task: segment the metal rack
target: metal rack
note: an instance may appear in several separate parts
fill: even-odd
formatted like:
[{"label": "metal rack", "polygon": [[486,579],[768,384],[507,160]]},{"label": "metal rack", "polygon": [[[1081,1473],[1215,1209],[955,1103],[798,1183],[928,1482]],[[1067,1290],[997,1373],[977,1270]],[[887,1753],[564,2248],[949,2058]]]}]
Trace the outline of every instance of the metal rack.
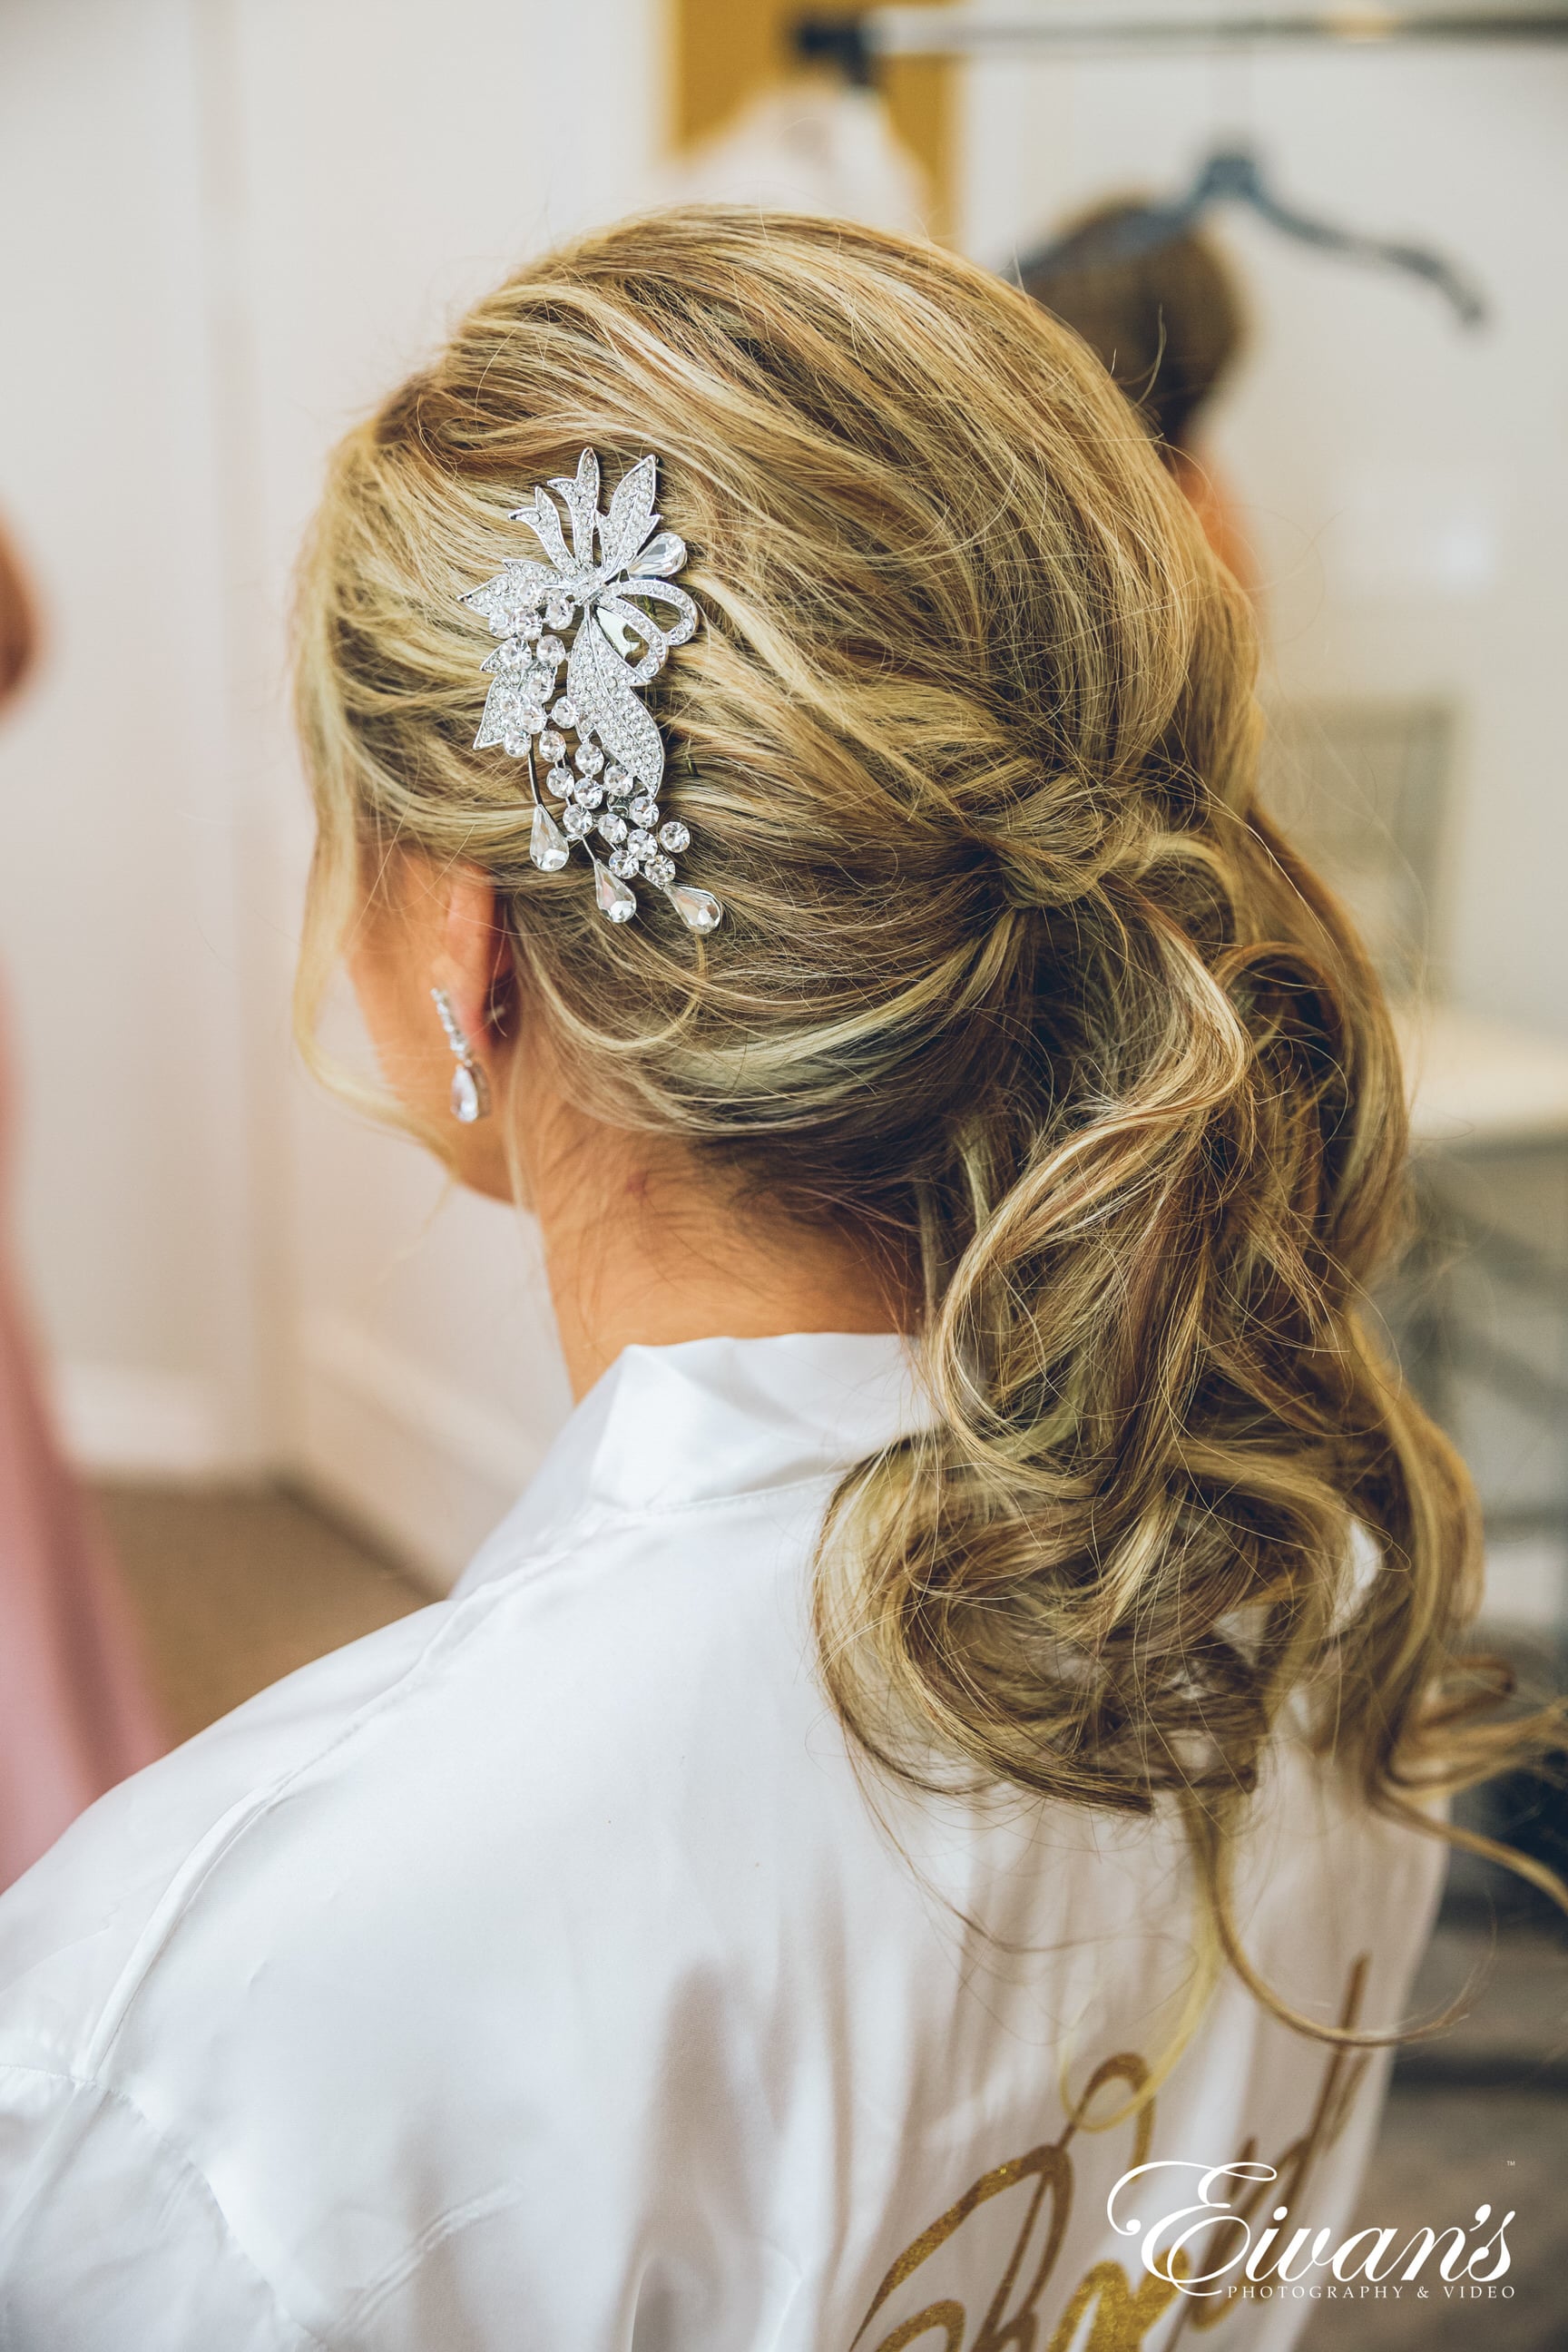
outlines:
[{"label": "metal rack", "polygon": [[1343,7],[1288,14],[1258,9],[1163,14],[1142,5],[1045,5],[1000,7],[882,5],[853,13],[804,16],[794,27],[795,51],[805,59],[835,64],[852,82],[869,84],[880,64],[894,58],[989,59],[1042,54],[1108,54],[1131,50],[1183,51],[1331,45],[1373,48],[1391,44],[1568,44],[1568,6],[1531,9]]}]

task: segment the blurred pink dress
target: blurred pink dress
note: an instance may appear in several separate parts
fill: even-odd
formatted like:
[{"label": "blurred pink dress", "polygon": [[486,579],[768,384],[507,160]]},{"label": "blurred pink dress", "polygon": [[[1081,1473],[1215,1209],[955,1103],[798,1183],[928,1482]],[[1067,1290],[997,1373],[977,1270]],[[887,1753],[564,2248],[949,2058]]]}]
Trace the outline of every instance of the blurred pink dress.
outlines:
[{"label": "blurred pink dress", "polygon": [[[141,1671],[129,1612],[108,1541],[62,1454],[42,1393],[39,1369],[4,1234],[0,1234],[0,1886],[22,1874],[90,1801],[165,1748]],[[8,1190],[11,1094],[4,1036],[0,1034],[0,1200]]]}]

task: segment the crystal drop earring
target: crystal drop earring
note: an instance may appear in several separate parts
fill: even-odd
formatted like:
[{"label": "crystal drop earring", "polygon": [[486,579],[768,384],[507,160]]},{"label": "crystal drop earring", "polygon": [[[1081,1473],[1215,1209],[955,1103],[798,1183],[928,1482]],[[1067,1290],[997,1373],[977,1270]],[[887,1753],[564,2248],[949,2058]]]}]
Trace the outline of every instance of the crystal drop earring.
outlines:
[{"label": "crystal drop earring", "polygon": [[449,1097],[451,1114],[460,1124],[473,1124],[489,1114],[489,1092],[484,1071],[474,1056],[471,1046],[456,1016],[447,992],[434,987],[429,991],[456,1063]]}]

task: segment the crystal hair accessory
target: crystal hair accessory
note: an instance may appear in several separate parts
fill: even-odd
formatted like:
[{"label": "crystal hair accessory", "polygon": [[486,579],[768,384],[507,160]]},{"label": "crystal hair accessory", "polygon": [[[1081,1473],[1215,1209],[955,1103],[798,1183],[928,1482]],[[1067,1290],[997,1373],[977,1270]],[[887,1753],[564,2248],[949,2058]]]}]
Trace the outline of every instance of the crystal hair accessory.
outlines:
[{"label": "crystal hair accessory", "polygon": [[[510,517],[530,526],[549,560],[508,559],[502,572],[463,598],[502,642],[482,666],[492,678],[475,749],[499,745],[510,757],[526,760],[532,805],[531,860],[546,872],[561,870],[579,845],[592,862],[597,906],[610,922],[626,923],[637,912],[633,880],[643,879],[663,893],[693,932],[710,933],[721,919],[721,904],[710,893],[678,882],[676,861],[690,839],[685,824],[665,817],[657,800],[664,769],[663,739],[637,693],[699,625],[698,607],[670,578],[685,565],[688,550],[654,510],[658,460],[647,455],[624,472],[605,513],[599,510],[600,470],[595,452],[584,449],[574,478],[553,478]],[[570,526],[570,547],[552,492],[559,497]],[[674,614],[672,625],[653,617],[650,605]],[[564,662],[564,691],[555,689]],[[536,760],[544,765],[542,794]]]}]

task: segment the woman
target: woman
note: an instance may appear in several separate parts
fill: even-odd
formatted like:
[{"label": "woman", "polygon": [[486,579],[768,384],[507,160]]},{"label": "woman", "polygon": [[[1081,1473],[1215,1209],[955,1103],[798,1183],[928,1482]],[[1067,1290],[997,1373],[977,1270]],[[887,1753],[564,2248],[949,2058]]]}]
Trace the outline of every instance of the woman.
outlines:
[{"label": "woman", "polygon": [[1077,218],[1054,243],[1019,266],[1023,289],[1084,338],[1131,400],[1177,483],[1194,508],[1212,548],[1250,593],[1258,592],[1256,567],[1235,502],[1204,443],[1203,420],[1222,385],[1230,378],[1248,340],[1245,300],[1234,269],[1214,240],[1194,227],[1146,245],[1147,203],[1127,197],[1102,204]]},{"label": "woman", "polygon": [[[305,1002],[342,945],[395,1097],[468,1183],[538,1215],[578,1409],[542,1474],[443,1605],[373,1634],[270,1690],[99,1809],[0,1910],[5,2340],[79,2347],[879,2347],[1079,2342],[1168,2344],[1205,2245],[1142,2266],[1142,2163],[1274,2167],[1228,2182],[1260,2230],[1278,2203],[1314,2231],[1342,2227],[1439,1874],[1428,1791],[1482,1769],[1504,1736],[1466,1725],[1449,1654],[1474,1598],[1474,1518],[1463,1475],[1365,1338],[1358,1304],[1396,1214],[1403,1139],[1397,1065],[1378,989],[1339,912],[1253,807],[1252,634],[1245,604],[1098,364],[1023,297],[949,256],[838,223],[698,211],[633,222],[505,284],[337,455],[302,582],[299,700],[320,817]],[[1197,2307],[1244,2343],[1286,2344],[1307,2305],[1280,2296]]]},{"label": "woman", "polygon": [[[20,1874],[99,1794],[158,1754],[163,1744],[140,1665],[115,1564],[96,1517],[63,1456],[43,1394],[39,1367],[18,1280],[0,1253],[0,1887]],[[35,665],[37,639],[32,603],[20,564],[0,534],[0,710],[19,692]],[[0,1185],[9,1178],[15,1115],[5,1037],[0,1033]]]}]

